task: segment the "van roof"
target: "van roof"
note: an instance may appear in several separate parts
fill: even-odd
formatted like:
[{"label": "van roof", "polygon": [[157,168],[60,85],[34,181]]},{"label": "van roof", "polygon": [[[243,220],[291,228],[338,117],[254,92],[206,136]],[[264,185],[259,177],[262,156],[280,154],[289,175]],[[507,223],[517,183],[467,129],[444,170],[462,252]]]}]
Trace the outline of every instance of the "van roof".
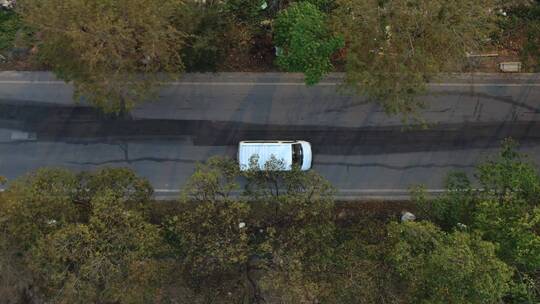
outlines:
[{"label": "van roof", "polygon": [[250,160],[253,155],[259,156],[258,163],[259,168],[264,169],[264,165],[274,156],[275,158],[284,162],[285,168],[290,168],[292,165],[292,141],[287,143],[271,142],[241,142],[239,146],[238,159],[240,166],[243,167],[248,168],[250,164]]}]

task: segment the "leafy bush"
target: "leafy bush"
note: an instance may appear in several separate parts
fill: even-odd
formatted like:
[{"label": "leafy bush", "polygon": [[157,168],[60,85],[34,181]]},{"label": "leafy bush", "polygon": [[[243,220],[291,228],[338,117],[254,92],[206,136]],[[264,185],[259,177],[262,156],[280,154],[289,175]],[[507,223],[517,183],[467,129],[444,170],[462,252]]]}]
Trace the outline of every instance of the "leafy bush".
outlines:
[{"label": "leafy bush", "polygon": [[225,11],[228,15],[233,16],[234,19],[240,23],[255,25],[257,25],[262,21],[264,17],[264,11],[262,8],[263,3],[265,3],[265,0],[226,0],[225,3]]},{"label": "leafy bush", "polygon": [[496,257],[495,250],[496,246],[492,243],[484,241],[478,235],[457,231],[448,234],[440,230],[434,225],[428,222],[409,222],[400,224],[394,223],[390,224],[388,241],[391,245],[388,257],[407,286],[406,292],[411,303],[499,303],[510,287],[509,283],[512,275],[512,269]]},{"label": "leafy bush", "polygon": [[540,51],[538,47],[540,40],[540,2],[536,1],[532,1],[528,3],[519,3],[506,8],[507,16],[501,19],[499,26],[501,29],[500,37],[495,37],[500,42],[509,44],[504,47],[511,48],[517,48],[526,66],[534,71],[538,71],[540,67]]},{"label": "leafy bush", "polygon": [[274,30],[274,39],[276,46],[282,50],[281,54],[277,57],[277,64],[283,69],[290,72],[301,72],[305,74],[306,78],[306,83],[311,85],[317,83],[324,75],[332,70],[333,66],[330,59],[331,55],[344,45],[343,40],[332,36],[327,26],[325,14],[319,10],[316,6],[308,2],[299,2],[291,5],[286,9],[279,13],[275,21]]},{"label": "leafy bush", "polygon": [[[483,239],[498,244],[496,251],[499,258],[517,269],[509,303],[537,303],[540,299],[540,278],[538,271],[540,264],[540,177],[535,166],[528,162],[525,157],[516,151],[516,146],[514,142],[507,140],[504,144],[498,156],[478,166],[476,172],[476,176],[480,190],[473,190],[469,182],[465,182],[462,175],[460,183],[454,178],[445,195],[432,201],[428,201],[424,199],[417,200],[420,209],[425,211],[428,219],[432,220],[448,231],[460,228],[461,224],[465,224],[468,230],[481,234]],[[530,299],[523,302],[519,299]]]},{"label": "leafy bush", "polygon": [[159,227],[149,223],[141,210],[151,195],[148,181],[136,176],[131,170],[120,168],[105,168],[98,171],[78,174],[62,169],[42,169],[17,179],[12,182],[0,198],[0,296],[6,303],[18,303],[16,299],[30,296],[29,302],[73,303],[100,302],[130,303],[151,302],[156,294],[156,285],[160,278],[161,263],[153,258],[166,252]]},{"label": "leafy bush", "polygon": [[447,177],[445,182],[448,192],[444,195],[434,200],[430,200],[424,195],[423,188],[416,189],[413,193],[413,198],[418,208],[419,214],[422,218],[427,219],[437,224],[446,231],[451,231],[460,224],[464,224],[468,225],[472,223],[472,217],[474,206],[474,201],[476,197],[470,181],[464,173],[460,172],[452,172]]},{"label": "leafy bush", "polygon": [[328,12],[335,7],[336,3],[335,4],[335,0],[303,0],[301,1],[308,2],[314,5],[320,10],[324,12]]},{"label": "leafy bush", "polygon": [[0,51],[4,51],[12,48],[18,32],[23,26],[21,21],[17,14],[11,11],[0,9]]},{"label": "leafy bush", "polygon": [[231,25],[230,18],[224,14],[221,5],[203,5],[187,2],[178,19],[177,27],[185,31],[186,35],[185,46],[182,50],[182,58],[187,72],[197,72],[216,71],[218,65],[225,55],[226,48],[224,44],[226,43],[225,38],[226,32]]}]

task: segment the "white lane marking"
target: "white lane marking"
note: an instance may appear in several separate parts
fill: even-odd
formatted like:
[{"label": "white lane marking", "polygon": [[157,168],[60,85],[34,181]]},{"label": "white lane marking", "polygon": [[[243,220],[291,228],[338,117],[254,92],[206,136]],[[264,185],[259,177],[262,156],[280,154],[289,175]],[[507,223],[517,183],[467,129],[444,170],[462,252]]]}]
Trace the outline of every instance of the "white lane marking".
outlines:
[{"label": "white lane marking", "polygon": [[65,82],[61,81],[42,81],[24,80],[0,80],[0,84],[45,84],[43,85],[51,84],[55,84],[59,85],[62,84],[66,84]]},{"label": "white lane marking", "polygon": [[[409,192],[412,190],[408,189],[338,189],[339,192],[353,192],[364,193],[362,192],[369,193],[389,192],[398,193],[405,192]],[[183,190],[173,189],[154,189],[154,192],[165,193],[178,193],[182,191]],[[440,193],[448,191],[445,189],[425,189],[426,192],[436,193]],[[0,192],[2,192],[6,190],[5,188],[0,188]],[[232,191],[235,192],[241,192],[239,191]]]},{"label": "white lane marking", "polygon": [[540,87],[540,83],[507,83],[503,84],[491,83],[431,83],[427,85],[433,87],[447,87],[445,86],[452,87]]},{"label": "white lane marking", "polygon": [[[164,85],[177,86],[305,86],[304,82],[165,82]],[[434,87],[540,87],[540,83],[431,83],[427,86]],[[66,83],[62,81],[49,81],[17,80],[0,80],[0,84],[23,84],[46,85],[65,85]],[[336,82],[320,82],[314,86],[337,86],[341,84]]]},{"label": "white lane marking", "polygon": [[[163,85],[180,86],[307,86],[302,82],[243,82],[167,82]],[[340,85],[340,83],[328,82],[319,82],[314,86],[335,86]]]},{"label": "white lane marking", "polygon": [[[338,189],[337,191],[340,193],[376,193],[380,194],[385,193],[410,193],[411,189]],[[154,193],[179,193],[183,190],[171,189],[154,189]],[[443,193],[448,190],[442,189],[425,189],[424,191],[428,193]],[[0,187],[0,192],[4,192],[6,189]],[[238,193],[242,191],[232,191],[234,193]]]},{"label": "white lane marking", "polygon": [[[338,189],[337,191],[340,193],[409,193],[412,191],[409,189]],[[182,190],[170,189],[155,189],[154,192],[157,193],[180,193],[181,191]],[[426,189],[425,191],[428,193],[443,193],[447,191],[448,190],[442,189]],[[239,191],[231,191],[234,193],[241,192]]]}]

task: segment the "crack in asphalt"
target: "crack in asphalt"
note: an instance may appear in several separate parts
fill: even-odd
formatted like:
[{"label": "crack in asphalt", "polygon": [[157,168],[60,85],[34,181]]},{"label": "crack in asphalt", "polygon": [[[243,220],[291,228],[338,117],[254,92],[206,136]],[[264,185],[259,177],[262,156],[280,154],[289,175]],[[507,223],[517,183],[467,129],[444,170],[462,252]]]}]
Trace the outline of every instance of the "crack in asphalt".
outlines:
[{"label": "crack in asphalt", "polygon": [[165,162],[184,163],[194,163],[204,161],[202,160],[195,160],[176,158],[168,158],[146,157],[140,157],[142,158],[126,159],[120,159],[108,160],[97,162],[88,162],[90,161],[83,162],[79,162],[71,161],[66,163],[76,165],[92,165],[97,166],[109,164],[127,163],[130,164],[138,162],[145,162],[143,161],[163,163]]},{"label": "crack in asphalt", "polygon": [[442,91],[436,92],[430,92],[430,95],[424,97],[435,96],[468,96],[472,97],[489,99],[501,102],[515,106],[524,109],[526,109],[534,113],[540,113],[540,108],[535,107],[515,100],[509,96],[497,96],[486,93],[478,92],[464,92]]},{"label": "crack in asphalt", "polygon": [[[330,162],[318,161],[313,163],[314,166],[320,165],[329,166],[339,166],[360,168],[373,167],[383,168],[393,170],[401,171],[422,168],[454,168],[465,169],[474,168],[476,165],[448,164],[437,164],[431,163],[427,164],[407,165],[402,166],[396,165],[391,165],[380,163],[362,163],[340,162]],[[192,164],[202,161],[200,160],[174,158],[140,157],[142,158],[126,159],[120,159],[108,160],[97,162],[75,162],[71,161],[66,163],[73,165],[89,165],[96,166],[112,164],[119,164],[124,163],[131,164],[139,162],[152,162],[163,163],[167,162]]]},{"label": "crack in asphalt", "polygon": [[464,169],[475,168],[475,165],[450,164],[436,164],[432,163],[428,164],[408,165],[403,166],[395,165],[391,165],[379,163],[366,163],[358,164],[346,162],[313,162],[314,165],[342,166],[349,167],[363,168],[370,167],[374,167],[383,168],[387,169],[401,171],[422,168],[455,168]]},{"label": "crack in asphalt", "polygon": [[[540,144],[540,121],[513,121],[473,122],[438,124],[426,129],[418,129],[404,130],[402,126],[368,127],[333,127],[321,125],[282,125],[263,123],[245,123],[238,121],[190,120],[114,118],[101,114],[97,110],[81,107],[58,107],[31,105],[20,106],[0,104],[0,128],[12,130],[15,122],[18,130],[35,134],[38,142],[61,142],[69,144],[119,144],[140,142],[146,144],[153,140],[179,145],[206,146],[236,146],[240,140],[300,139],[310,141],[314,148],[314,153],[332,155],[370,155],[415,152],[473,149],[479,149],[498,146],[504,138],[511,137],[522,143]],[[244,114],[240,113],[237,119],[242,119]],[[14,142],[2,144],[18,144]]]},{"label": "crack in asphalt", "polygon": [[[540,113],[540,108],[529,105],[515,100],[510,96],[496,96],[491,94],[480,92],[459,92],[444,90],[440,90],[438,91],[430,92],[429,95],[422,95],[418,98],[427,98],[437,96],[467,96],[471,97],[488,99],[512,105],[513,106],[528,110],[533,113]],[[322,110],[322,113],[328,114],[331,113],[342,113],[355,107],[362,106],[369,104],[369,100],[354,100],[354,101],[335,106],[330,107]],[[440,110],[430,110],[429,102],[423,101],[426,106],[425,112],[434,113],[442,113],[447,112],[451,110],[451,108],[447,108]]]}]

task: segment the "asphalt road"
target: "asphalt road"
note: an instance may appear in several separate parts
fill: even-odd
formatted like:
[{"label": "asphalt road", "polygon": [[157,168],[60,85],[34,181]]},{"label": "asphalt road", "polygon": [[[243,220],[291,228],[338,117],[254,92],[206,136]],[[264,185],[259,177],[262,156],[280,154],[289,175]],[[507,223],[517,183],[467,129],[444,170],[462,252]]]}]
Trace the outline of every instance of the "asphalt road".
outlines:
[{"label": "asphalt road", "polygon": [[496,153],[502,139],[512,137],[521,143],[521,150],[540,165],[540,75],[461,75],[445,78],[431,85],[428,96],[422,97],[428,107],[421,114],[429,125],[429,129],[405,128],[400,117],[389,117],[377,106],[341,90],[338,84],[340,75],[332,75],[318,86],[305,87],[298,75],[272,74],[252,74],[188,75],[164,89],[157,99],[135,109],[130,116],[121,119],[104,115],[82,103],[73,104],[71,87],[45,73],[2,72],[0,76],[0,174],[12,179],[42,166],[57,166],[81,170],[93,169],[102,166],[128,166],[149,179],[157,190],[157,197],[174,197],[194,168],[196,163],[214,155],[235,156],[238,141],[248,139],[302,139],[312,142],[314,154],[314,169],[324,175],[337,187],[342,198],[372,198],[399,199],[407,196],[409,186],[423,184],[435,194],[441,191],[446,173],[459,169],[472,175],[475,165]]}]

